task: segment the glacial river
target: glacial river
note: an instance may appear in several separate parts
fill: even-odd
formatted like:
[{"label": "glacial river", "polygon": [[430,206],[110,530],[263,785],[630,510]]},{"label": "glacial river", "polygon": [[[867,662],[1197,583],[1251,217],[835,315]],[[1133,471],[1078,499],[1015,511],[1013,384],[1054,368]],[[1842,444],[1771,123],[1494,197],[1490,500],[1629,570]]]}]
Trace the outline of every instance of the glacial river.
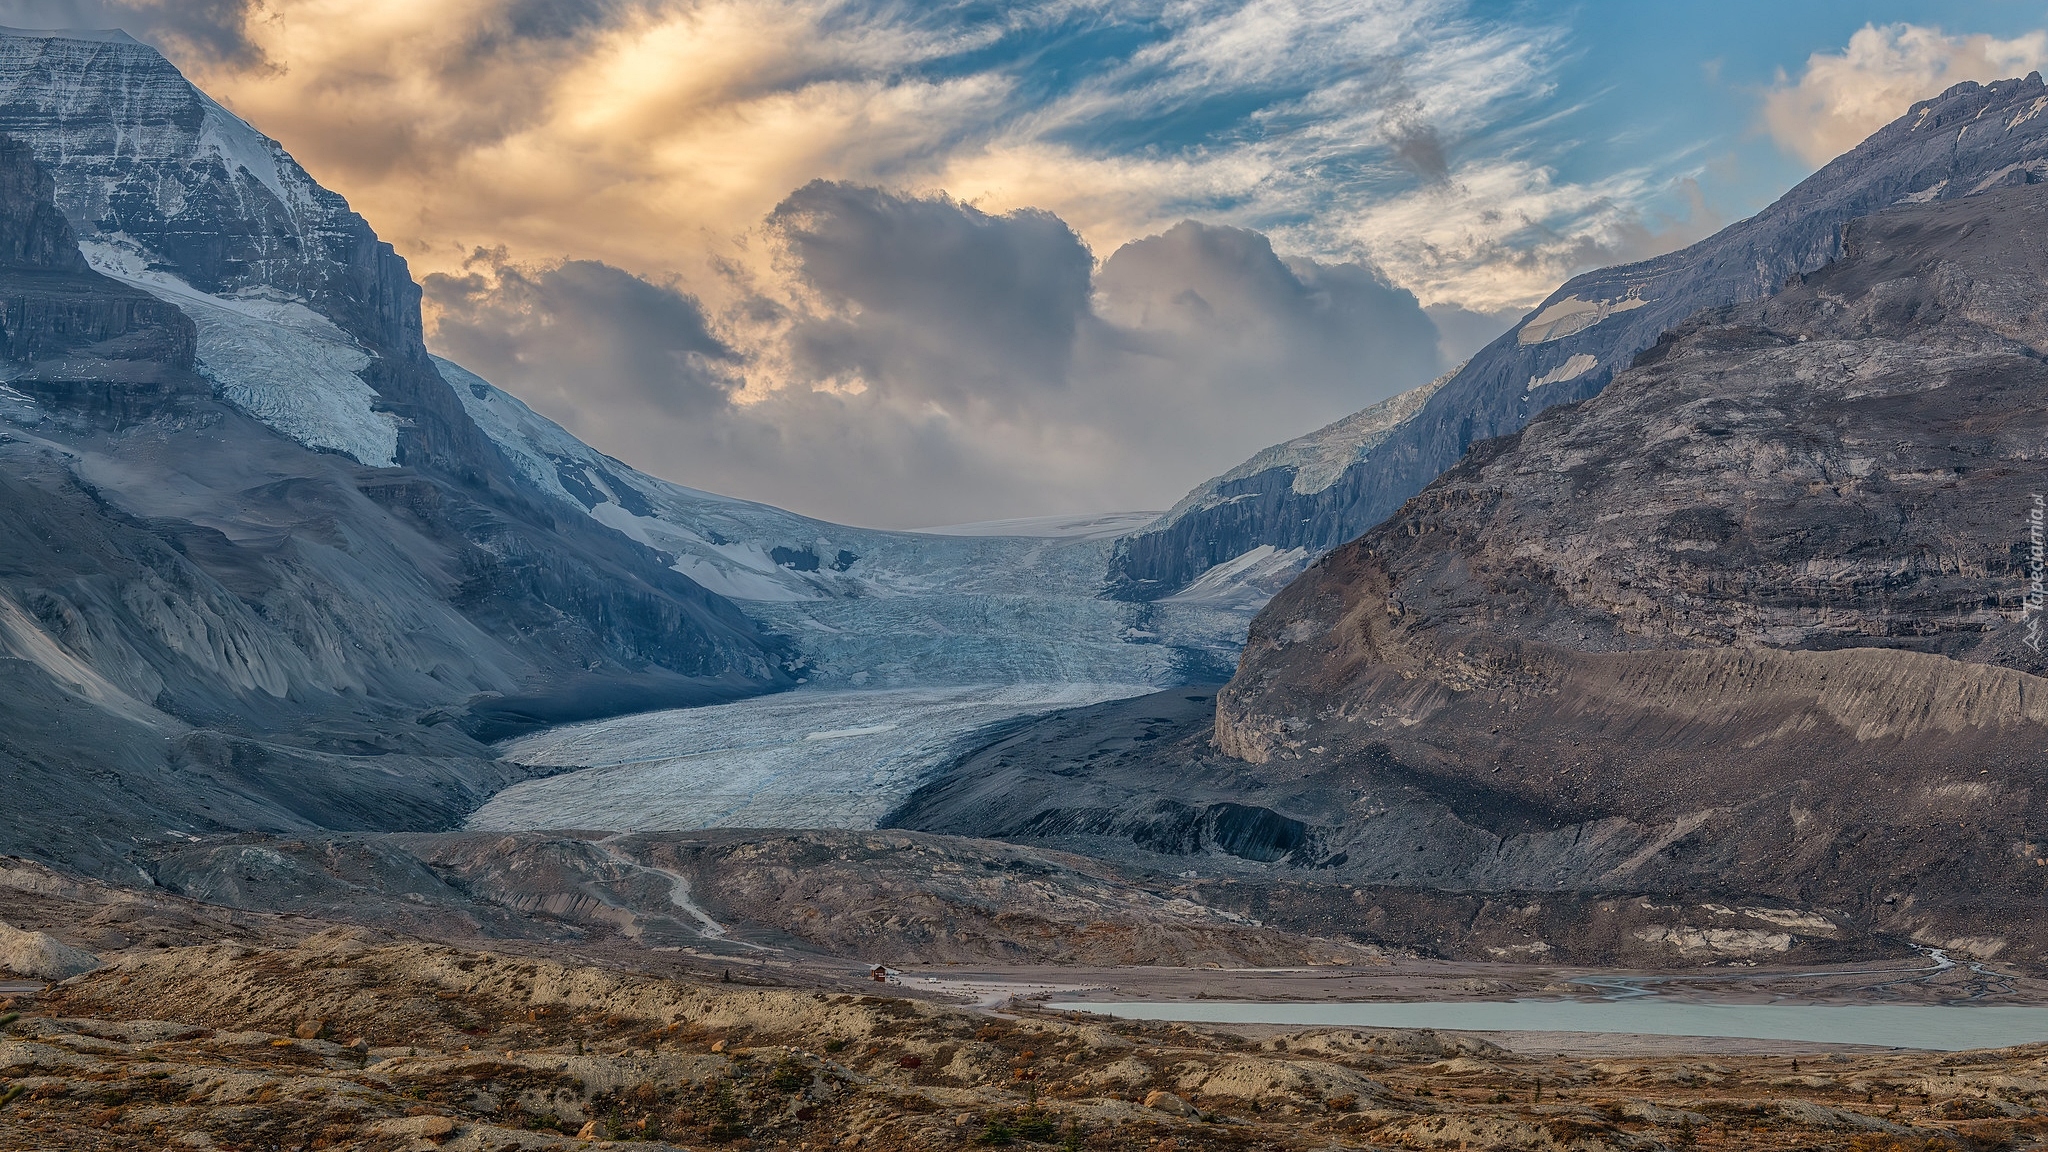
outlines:
[{"label": "glacial river", "polygon": [[1229,1024],[1599,1033],[1737,1038],[1847,1044],[1952,1051],[2048,1041],[2048,1007],[2015,1006],[1841,1005],[1705,1003],[1658,998],[1599,1001],[1545,1000],[1426,1002],[1051,1002],[1046,1008],[1110,1015],[1130,1019]]}]

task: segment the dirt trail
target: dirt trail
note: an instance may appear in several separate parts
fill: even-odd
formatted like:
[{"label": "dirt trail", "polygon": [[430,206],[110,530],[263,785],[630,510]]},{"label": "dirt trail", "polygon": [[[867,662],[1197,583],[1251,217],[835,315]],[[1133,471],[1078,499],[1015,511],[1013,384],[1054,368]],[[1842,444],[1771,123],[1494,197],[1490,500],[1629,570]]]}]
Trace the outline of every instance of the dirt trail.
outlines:
[{"label": "dirt trail", "polygon": [[669,898],[672,904],[696,922],[698,935],[708,941],[724,941],[757,951],[773,951],[767,947],[730,936],[729,930],[693,900],[690,879],[672,870],[639,862],[611,847],[609,842],[628,834],[620,833],[595,842],[593,846],[611,862],[624,869],[660,876],[670,883]]}]

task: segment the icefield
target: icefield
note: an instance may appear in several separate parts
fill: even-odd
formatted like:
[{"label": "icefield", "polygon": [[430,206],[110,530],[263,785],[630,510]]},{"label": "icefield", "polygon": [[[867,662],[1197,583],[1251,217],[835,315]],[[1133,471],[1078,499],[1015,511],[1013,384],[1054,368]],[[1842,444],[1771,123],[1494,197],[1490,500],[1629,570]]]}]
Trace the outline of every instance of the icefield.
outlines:
[{"label": "icefield", "polygon": [[1102,588],[1117,536],[1153,518],[1151,513],[1032,518],[908,531],[868,530],[815,520],[778,508],[692,489],[644,474],[591,448],[508,393],[450,361],[436,358],[438,367],[471,415],[529,481],[545,493],[665,555],[673,569],[737,603],[748,616],[793,640],[809,662],[806,677],[811,687],[924,688],[977,684],[1138,683],[1160,686],[1228,677],[1252,615],[1271,593],[1259,584],[1271,574],[1253,563],[1229,570],[1194,595],[1150,604],[1109,599]]},{"label": "icefield", "polygon": [[465,827],[483,830],[566,828],[623,831],[673,831],[721,827],[872,828],[986,726],[1009,718],[1147,693],[1150,685],[1055,683],[912,690],[799,691],[729,704],[627,716],[553,729],[509,742],[501,751],[508,760],[536,767],[583,769],[523,783],[497,794],[468,820]]}]

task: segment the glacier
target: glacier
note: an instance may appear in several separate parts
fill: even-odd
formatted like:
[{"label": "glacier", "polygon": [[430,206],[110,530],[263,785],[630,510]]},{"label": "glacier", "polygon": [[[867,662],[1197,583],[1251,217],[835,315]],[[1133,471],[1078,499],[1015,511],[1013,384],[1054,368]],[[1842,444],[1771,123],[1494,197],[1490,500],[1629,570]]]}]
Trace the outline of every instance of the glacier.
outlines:
[{"label": "glacier", "polygon": [[[280,146],[193,87],[152,49],[120,34],[0,32],[0,126],[31,141],[94,269],[180,307],[197,328],[197,367],[219,397],[291,441],[372,467],[478,465],[472,450],[503,457],[525,500],[599,525],[653,551],[662,563],[792,643],[800,686],[795,693],[711,708],[621,718],[507,748],[506,757],[550,756],[545,767],[583,769],[521,784],[474,815],[479,827],[568,820],[611,827],[700,827],[719,822],[838,827],[871,826],[977,729],[1026,713],[1229,677],[1252,615],[1300,556],[1268,549],[1179,596],[1147,604],[1110,597],[1104,583],[1118,539],[1157,519],[1151,511],[1036,517],[899,532],[850,527],[658,479],[591,448],[508,393],[451,361],[418,355],[417,288],[394,253]],[[797,732],[808,738],[727,744],[720,732]],[[666,751],[650,758],[625,755],[652,740]]]},{"label": "glacier", "polygon": [[231,295],[208,294],[162,268],[152,268],[148,252],[128,238],[115,234],[79,244],[94,270],[141,288],[178,307],[194,322],[198,340],[197,367],[219,396],[286,437],[311,448],[342,453],[369,467],[394,467],[398,462],[399,429],[395,417],[377,409],[378,394],[360,375],[373,357],[334,323],[297,300],[247,290]]},{"label": "glacier", "polygon": [[[1103,577],[1117,536],[1152,513],[1035,518],[905,532],[863,529],[814,520],[779,508],[692,489],[647,475],[586,445],[511,395],[450,360],[435,361],[471,415],[529,482],[564,507],[589,516],[663,554],[675,570],[734,601],[750,616],[793,639],[809,661],[808,686],[839,688],[921,688],[986,684],[1171,684],[1227,678],[1252,615],[1270,591],[1222,578],[1198,595],[1153,605],[1119,601],[1104,594]],[[1271,574],[1255,568],[1243,574],[1252,580]]]},{"label": "glacier", "polygon": [[675,570],[734,600],[746,614],[794,640],[808,662],[806,683],[795,692],[716,706],[648,713],[549,730],[508,743],[501,755],[527,767],[570,771],[519,784],[490,799],[465,825],[482,830],[569,826],[615,830],[690,830],[714,827],[872,828],[991,726],[1022,716],[1148,693],[1172,685],[1228,678],[1252,616],[1305,558],[1268,547],[1166,601],[1136,604],[1106,596],[1103,579],[1116,539],[1153,513],[1034,517],[900,532],[853,528],[660,480],[594,450],[511,395],[450,360],[436,363],[477,423],[536,489],[664,554]]},{"label": "glacier", "polygon": [[1151,685],[1073,683],[859,691],[799,691],[729,704],[630,716],[554,729],[513,741],[502,749],[506,759],[532,767],[581,769],[515,785],[495,795],[465,823],[471,829],[589,828],[617,831],[673,831],[723,827],[873,828],[987,726],[1014,717],[1148,693]]}]

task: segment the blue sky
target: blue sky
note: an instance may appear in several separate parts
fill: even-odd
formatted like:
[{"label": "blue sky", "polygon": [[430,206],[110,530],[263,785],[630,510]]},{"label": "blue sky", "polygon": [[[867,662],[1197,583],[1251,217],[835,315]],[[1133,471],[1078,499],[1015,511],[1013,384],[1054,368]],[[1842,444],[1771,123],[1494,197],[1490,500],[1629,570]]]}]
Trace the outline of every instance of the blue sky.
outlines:
[{"label": "blue sky", "polygon": [[1740,0],[1631,3],[1623,0],[1591,0],[1571,6],[1492,3],[1481,6],[1508,19],[1545,11],[1568,11],[1572,50],[1559,70],[1554,105],[1580,107],[1559,133],[1577,142],[1555,161],[1563,178],[1585,181],[1659,153],[1675,157],[1674,167],[1699,167],[1706,202],[1730,221],[1754,213],[1811,172],[1813,166],[1775,144],[1758,126],[1758,97],[1785,76],[1798,76],[1810,55],[1838,53],[1863,26],[1906,23],[2010,39],[2048,26],[2048,4],[1998,0],[1954,0],[1938,4],[1879,0]]}]

